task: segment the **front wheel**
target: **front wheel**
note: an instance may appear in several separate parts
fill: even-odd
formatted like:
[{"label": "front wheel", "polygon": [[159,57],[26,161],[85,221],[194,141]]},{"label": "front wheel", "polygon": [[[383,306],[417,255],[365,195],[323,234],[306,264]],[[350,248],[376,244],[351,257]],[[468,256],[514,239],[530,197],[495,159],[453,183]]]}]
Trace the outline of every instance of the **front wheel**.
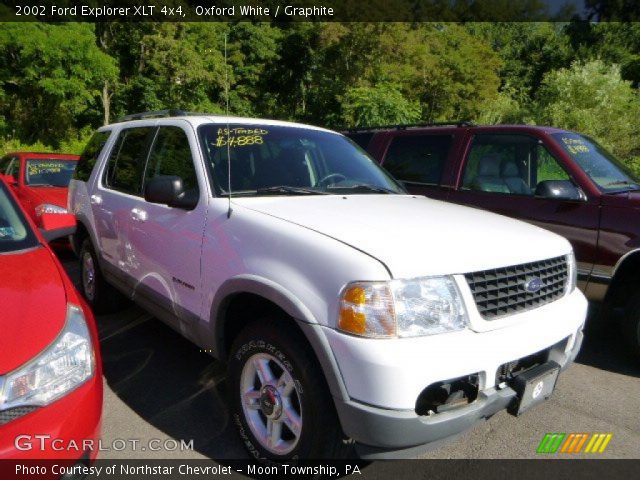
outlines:
[{"label": "front wheel", "polygon": [[338,458],[346,456],[350,448],[342,433],[333,404],[324,379],[301,334],[286,330],[294,327],[287,323],[265,320],[250,324],[241,333],[232,346],[229,364],[229,382],[232,416],[244,445],[253,457],[260,460],[269,460]]}]

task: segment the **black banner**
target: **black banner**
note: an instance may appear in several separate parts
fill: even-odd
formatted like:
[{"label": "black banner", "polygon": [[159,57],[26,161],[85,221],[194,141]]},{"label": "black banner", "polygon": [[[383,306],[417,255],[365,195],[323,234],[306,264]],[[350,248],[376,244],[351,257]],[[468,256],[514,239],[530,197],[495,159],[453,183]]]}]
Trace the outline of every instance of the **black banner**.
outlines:
[{"label": "black banner", "polygon": [[114,480],[155,478],[164,479],[200,480],[205,478],[256,479],[347,478],[355,480],[408,480],[495,479],[539,480],[545,478],[610,480],[634,478],[640,466],[640,460],[610,460],[574,459],[558,460],[543,459],[537,460],[396,460],[369,462],[349,461],[301,461],[282,464],[265,464],[248,461],[174,460],[98,460],[90,464],[48,460],[36,461],[0,460],[0,479],[16,478],[37,480],[55,478],[84,478]]},{"label": "black banner", "polygon": [[350,22],[399,22],[546,21],[565,22],[574,20],[593,21],[637,21],[640,17],[640,2],[629,0],[368,0],[194,0],[8,0],[0,1],[0,21],[101,22],[118,21],[122,22],[243,21],[287,22],[297,21]]}]

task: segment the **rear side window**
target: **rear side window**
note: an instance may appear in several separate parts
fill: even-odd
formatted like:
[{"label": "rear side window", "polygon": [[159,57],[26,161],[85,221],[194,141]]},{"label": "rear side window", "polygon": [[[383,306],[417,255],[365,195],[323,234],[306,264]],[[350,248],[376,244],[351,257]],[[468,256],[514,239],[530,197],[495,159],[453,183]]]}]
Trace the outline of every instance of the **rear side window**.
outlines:
[{"label": "rear side window", "polygon": [[155,139],[151,150],[145,175],[145,182],[154,177],[163,175],[178,176],[182,178],[185,191],[193,190],[197,192],[198,188],[197,179],[190,147],[188,139],[185,133],[180,127],[160,127]]},{"label": "rear side window", "polygon": [[366,150],[368,145],[370,142],[374,134],[373,132],[362,132],[360,133],[347,133],[346,136],[363,149]]},{"label": "rear side window", "polygon": [[156,127],[141,127],[126,129],[121,131],[111,151],[105,172],[104,183],[106,187],[129,194],[140,196],[142,189],[142,180],[149,144]]},{"label": "rear side window", "polygon": [[19,157],[4,157],[0,162],[0,174],[9,175],[13,176],[17,179],[19,172]]},{"label": "rear side window", "polygon": [[393,139],[385,158],[383,166],[396,178],[407,183],[414,183],[439,185],[446,160],[453,142],[453,137],[449,135],[412,135],[410,136],[398,136]]},{"label": "rear side window", "polygon": [[89,178],[97,160],[97,159],[101,152],[111,133],[110,131],[97,131],[91,138],[82,153],[78,162],[72,178],[76,180],[87,182]]}]

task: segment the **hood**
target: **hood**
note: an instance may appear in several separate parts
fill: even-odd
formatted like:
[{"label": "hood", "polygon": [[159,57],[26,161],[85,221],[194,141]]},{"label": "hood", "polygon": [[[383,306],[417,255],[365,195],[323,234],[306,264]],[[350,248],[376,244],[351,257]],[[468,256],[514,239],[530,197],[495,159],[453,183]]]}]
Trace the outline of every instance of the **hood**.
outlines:
[{"label": "hood", "polygon": [[35,186],[33,187],[28,187],[30,192],[36,203],[34,206],[45,203],[56,205],[67,209],[68,197],[68,187],[53,187]]},{"label": "hood", "polygon": [[64,326],[67,302],[65,289],[59,271],[48,249],[40,247],[23,252],[0,254],[0,375],[7,373],[22,365],[35,357],[54,341]]},{"label": "hood", "polygon": [[640,210],[640,191],[632,191],[628,192],[613,194],[607,194],[602,196],[602,205],[607,206],[612,206],[620,208],[631,208],[636,210]]},{"label": "hood", "polygon": [[365,252],[385,264],[394,278],[409,278],[427,275],[457,274],[535,261],[567,254],[571,247],[564,238],[529,224],[485,211],[421,197],[400,195],[321,195],[323,196],[242,198],[233,200],[235,204],[309,228]]}]

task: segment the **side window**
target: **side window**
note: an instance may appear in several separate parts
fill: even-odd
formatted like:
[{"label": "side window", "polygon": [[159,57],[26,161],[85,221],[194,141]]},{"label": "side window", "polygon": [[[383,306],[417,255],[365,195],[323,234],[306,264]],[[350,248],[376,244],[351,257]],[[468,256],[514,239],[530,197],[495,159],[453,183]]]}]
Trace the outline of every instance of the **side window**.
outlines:
[{"label": "side window", "polygon": [[533,195],[535,185],[533,178],[536,152],[539,145],[537,139],[524,135],[498,134],[483,134],[474,136],[465,167],[463,189],[495,193],[526,195]]},{"label": "side window", "polygon": [[570,180],[570,177],[541,142],[534,138],[526,135],[498,134],[481,134],[474,137],[470,150],[465,168],[463,185],[464,189],[496,193],[533,196],[539,182],[547,180]]},{"label": "side window", "polygon": [[103,148],[111,133],[110,131],[99,131],[94,134],[89,141],[82,153],[78,162],[72,178],[76,180],[87,182],[89,178],[99,155]]},{"label": "side window", "polygon": [[17,179],[19,172],[19,157],[11,157],[7,156],[0,160],[0,174],[9,175],[13,176]]},{"label": "side window", "polygon": [[155,139],[150,153],[145,175],[145,182],[153,177],[163,175],[175,175],[182,178],[185,191],[199,191],[193,160],[190,147],[187,136],[181,128],[168,126],[170,127],[160,127]]},{"label": "side window", "polygon": [[366,150],[369,143],[372,138],[373,138],[374,134],[373,132],[359,132],[355,133],[348,133],[346,136],[363,149]]},{"label": "side window", "polygon": [[539,144],[537,150],[537,164],[535,180],[536,185],[543,181],[550,180],[572,180],[568,174],[560,165],[557,160],[543,145]]},{"label": "side window", "polygon": [[412,135],[410,136],[398,136],[393,139],[386,156],[383,165],[393,176],[402,181],[436,185],[440,184],[441,176],[454,138],[449,135]]},{"label": "side window", "polygon": [[121,131],[112,149],[105,172],[104,184],[109,188],[133,195],[141,195],[143,171],[150,141],[156,127],[128,128]]}]

